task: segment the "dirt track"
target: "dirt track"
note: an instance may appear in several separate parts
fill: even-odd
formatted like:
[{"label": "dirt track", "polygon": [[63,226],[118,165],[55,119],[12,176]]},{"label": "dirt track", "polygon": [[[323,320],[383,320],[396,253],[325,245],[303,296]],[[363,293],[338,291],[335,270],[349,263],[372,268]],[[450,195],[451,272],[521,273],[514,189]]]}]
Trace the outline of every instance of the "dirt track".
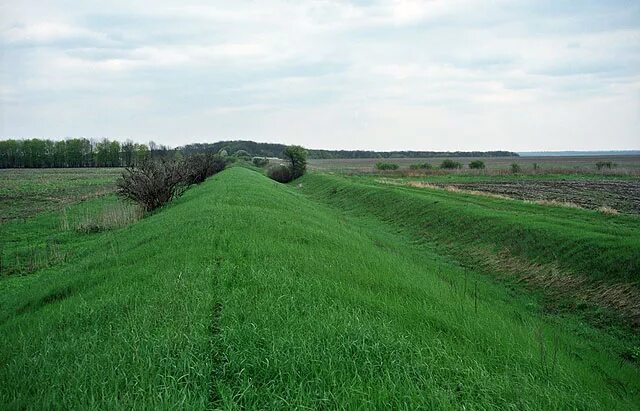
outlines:
[{"label": "dirt track", "polygon": [[436,184],[440,186],[455,187],[461,189],[487,192],[524,200],[548,200],[573,203],[585,208],[610,207],[621,212],[640,214],[640,181],[522,181],[520,182],[489,182]]}]

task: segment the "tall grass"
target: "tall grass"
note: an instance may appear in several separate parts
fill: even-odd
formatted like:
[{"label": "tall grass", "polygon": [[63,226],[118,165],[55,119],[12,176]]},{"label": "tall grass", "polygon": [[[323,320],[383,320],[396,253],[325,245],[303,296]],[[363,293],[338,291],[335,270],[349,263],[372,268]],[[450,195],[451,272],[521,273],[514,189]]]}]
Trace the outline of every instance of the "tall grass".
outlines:
[{"label": "tall grass", "polygon": [[[350,209],[356,207],[377,216],[439,239],[456,238],[458,242],[473,242],[505,246],[516,254],[539,261],[554,261],[565,267],[581,271],[595,279],[640,283],[640,220],[631,216],[605,216],[594,211],[570,208],[542,207],[533,204],[485,196],[452,192],[448,190],[422,188],[430,185],[417,183],[421,188],[405,187],[399,184],[383,187],[372,184],[364,180],[317,174],[306,177],[304,186],[320,198],[329,200],[334,204]],[[337,195],[330,195],[333,188],[338,188]]]},{"label": "tall grass", "polygon": [[83,233],[91,233],[123,227],[134,223],[142,218],[144,214],[142,208],[137,205],[120,202],[113,204],[108,204],[98,209],[90,208],[84,208],[72,215],[69,213],[68,208],[63,209],[60,219],[60,230],[73,230]]},{"label": "tall grass", "polygon": [[[353,210],[370,215],[404,228],[422,241],[430,241],[443,252],[451,254],[466,264],[479,266],[487,263],[486,255],[477,254],[477,250],[494,250],[492,254],[500,257],[487,264],[491,271],[501,271],[501,264],[509,266],[514,259],[536,264],[537,270],[508,270],[510,275],[548,291],[553,301],[569,305],[578,305],[583,297],[599,308],[593,312],[584,313],[595,322],[602,322],[603,316],[609,318],[609,310],[613,310],[623,323],[632,327],[640,327],[640,220],[634,217],[618,215],[604,215],[600,212],[570,207],[543,207],[535,204],[448,190],[423,188],[429,185],[419,183],[420,188],[405,187],[400,182],[386,187],[335,176],[311,175],[304,180],[304,189],[311,195],[340,209]],[[557,274],[568,281],[556,281],[556,276],[549,275],[551,267],[559,267]]]},{"label": "tall grass", "polygon": [[[535,301],[517,297],[472,270],[464,269],[426,247],[411,242],[412,237],[374,217],[338,211],[301,195],[300,189],[274,183],[256,172],[236,167],[214,176],[154,214],[122,230],[103,231],[92,236],[70,233],[67,244],[75,253],[72,261],[19,278],[4,278],[0,298],[0,360],[0,403],[7,409],[592,409],[635,409],[640,402],[638,367],[613,355],[619,342],[570,318],[557,318],[557,323],[538,313]],[[46,221],[35,220],[22,226],[24,230],[46,232]],[[342,185],[333,195],[338,196],[351,187]]]}]

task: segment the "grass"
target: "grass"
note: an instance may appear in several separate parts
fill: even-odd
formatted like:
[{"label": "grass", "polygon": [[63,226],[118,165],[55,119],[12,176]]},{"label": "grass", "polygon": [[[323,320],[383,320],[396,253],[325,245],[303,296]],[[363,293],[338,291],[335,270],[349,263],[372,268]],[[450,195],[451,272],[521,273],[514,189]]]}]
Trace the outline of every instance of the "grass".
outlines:
[{"label": "grass", "polygon": [[546,291],[549,309],[568,308],[570,312],[579,309],[584,317],[592,322],[608,326],[614,321],[636,329],[640,324],[640,291],[638,286],[640,278],[640,220],[634,216],[624,216],[574,208],[542,206],[538,204],[438,189],[420,188],[376,183],[372,180],[322,175],[307,175],[302,187],[314,198],[327,203],[338,209],[374,216],[408,232],[418,241],[434,244],[441,253],[452,256],[465,265],[517,282],[523,282]]},{"label": "grass", "polygon": [[[141,408],[225,409],[324,408],[363,409],[639,409],[640,374],[636,365],[617,356],[622,343],[575,319],[541,316],[535,299],[514,295],[477,272],[461,268],[428,244],[416,244],[412,235],[374,216],[346,213],[315,200],[324,195],[323,180],[314,175],[304,179],[303,190],[278,184],[251,170],[235,167],[214,176],[158,212],[126,227],[90,234],[67,231],[59,239],[70,258],[24,276],[10,276],[0,280],[0,402],[5,409],[37,408],[114,409]],[[54,212],[10,224],[18,242],[48,236],[62,213]]]},{"label": "grass", "polygon": [[637,284],[640,279],[640,220],[633,216],[613,216],[587,210],[545,207],[512,200],[435,189],[375,184],[341,177],[315,174],[304,177],[304,186],[326,200],[345,208],[360,207],[367,212],[416,230],[437,240],[494,244],[509,248],[513,253],[540,262],[554,261],[567,268],[588,274],[595,279],[610,281],[627,281]]},{"label": "grass", "polygon": [[123,170],[118,168],[78,168],[74,169],[0,169],[0,222],[33,216],[41,212],[59,209],[69,204],[103,195],[114,191],[116,178]]},{"label": "grass", "polygon": [[73,229],[79,232],[90,233],[123,227],[134,223],[143,217],[144,210],[137,205],[132,204],[119,201],[115,201],[111,204],[107,204],[103,207],[97,210],[93,207],[87,207],[83,209],[75,208],[76,214],[70,214],[67,208],[63,209],[63,213],[60,222],[60,230],[66,230]]},{"label": "grass", "polygon": [[142,211],[136,206],[122,202],[112,194],[69,205],[58,211],[43,212],[34,218],[11,220],[0,224],[0,277],[10,275],[24,275],[69,259],[75,252],[73,244],[80,240],[91,238],[80,234],[86,234],[118,228],[134,223],[142,217]]}]

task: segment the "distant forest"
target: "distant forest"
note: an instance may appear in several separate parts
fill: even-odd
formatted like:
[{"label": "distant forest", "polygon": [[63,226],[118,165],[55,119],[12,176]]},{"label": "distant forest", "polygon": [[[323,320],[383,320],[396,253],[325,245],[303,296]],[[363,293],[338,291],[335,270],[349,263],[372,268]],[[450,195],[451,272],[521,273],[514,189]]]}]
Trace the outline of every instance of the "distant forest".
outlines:
[{"label": "distant forest", "polygon": [[[387,152],[355,150],[335,150],[307,149],[309,158],[314,159],[342,159],[365,158],[418,158],[441,157],[517,157],[518,153],[505,151],[489,151],[485,152],[475,151],[460,151],[452,152],[430,151],[393,151]],[[186,145],[176,148],[186,154],[204,152],[219,152],[224,149],[228,154],[232,154],[239,150],[244,150],[253,156],[276,157],[280,157],[286,145],[273,143],[261,143],[250,141],[221,141],[213,143],[199,143]]]},{"label": "distant forest", "polygon": [[[221,153],[232,156],[239,151],[244,155],[266,157],[281,157],[286,145],[270,143],[259,143],[251,141],[222,141],[214,143],[204,143],[190,144],[172,149],[152,142],[145,144],[135,143],[129,140],[122,142],[107,139],[93,140],[82,138],[74,138],[63,140],[33,139],[0,140],[0,168],[84,167],[113,167],[134,166],[150,158],[174,158],[197,153]],[[323,150],[312,149],[308,150],[310,159],[384,158],[470,157],[518,157],[517,153],[505,151],[472,152],[404,151],[383,152],[354,150]]]},{"label": "distant forest", "polygon": [[80,138],[55,141],[42,139],[8,140],[0,141],[0,168],[39,168],[52,167],[56,168],[69,167],[113,167],[134,166],[151,157],[171,157],[175,155],[174,151],[164,146],[153,143],[145,144],[134,143],[129,140],[122,142],[105,139],[99,141]]}]

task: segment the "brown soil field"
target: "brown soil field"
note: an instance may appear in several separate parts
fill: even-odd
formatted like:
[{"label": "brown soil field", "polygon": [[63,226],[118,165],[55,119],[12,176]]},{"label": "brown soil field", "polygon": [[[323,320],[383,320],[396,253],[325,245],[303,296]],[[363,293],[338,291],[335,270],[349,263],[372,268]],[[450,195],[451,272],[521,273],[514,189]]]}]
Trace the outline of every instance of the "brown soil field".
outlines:
[{"label": "brown soil field", "polygon": [[535,201],[555,201],[565,203],[571,203],[581,207],[595,209],[603,207],[609,207],[621,212],[640,214],[640,181],[564,181],[560,180],[544,181],[530,180],[526,181],[461,183],[433,184],[442,187],[454,187],[458,189],[486,192],[512,198]]}]

